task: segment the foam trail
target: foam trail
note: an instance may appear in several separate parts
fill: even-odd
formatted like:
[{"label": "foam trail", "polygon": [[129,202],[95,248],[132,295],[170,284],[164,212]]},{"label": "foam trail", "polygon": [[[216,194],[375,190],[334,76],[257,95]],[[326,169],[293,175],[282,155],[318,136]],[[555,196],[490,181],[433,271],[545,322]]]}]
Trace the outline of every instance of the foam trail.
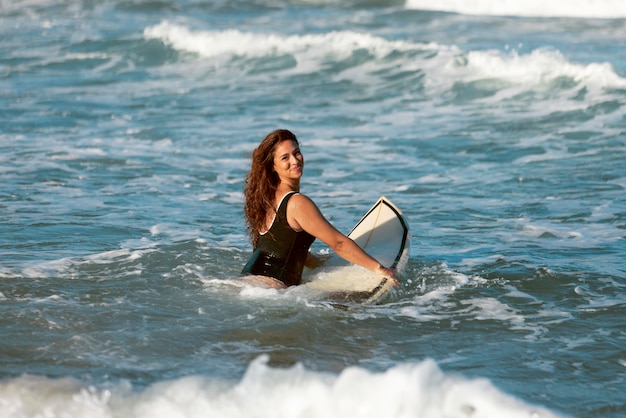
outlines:
[{"label": "foam trail", "polygon": [[522,2],[517,0],[475,0],[471,2],[464,0],[441,0],[434,2],[430,0],[407,0],[406,7],[410,9],[441,11],[472,15],[489,15],[535,17],[566,17],[589,18],[604,18],[609,19],[626,17],[626,2],[619,0],[567,0],[563,1],[555,0],[548,1],[542,0],[527,0]]}]

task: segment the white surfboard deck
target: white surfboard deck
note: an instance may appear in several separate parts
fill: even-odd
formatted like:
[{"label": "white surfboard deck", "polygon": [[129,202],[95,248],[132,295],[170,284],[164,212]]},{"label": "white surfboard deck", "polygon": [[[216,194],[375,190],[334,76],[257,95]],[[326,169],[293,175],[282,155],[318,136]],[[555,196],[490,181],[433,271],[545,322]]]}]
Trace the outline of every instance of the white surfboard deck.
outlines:
[{"label": "white surfboard deck", "polygon": [[[306,289],[308,294],[313,294],[320,298],[343,302],[372,304],[381,302],[392,290],[393,284],[390,280],[359,266],[352,265],[334,253],[320,268],[312,270],[305,270],[303,277],[303,285]],[[363,217],[356,225],[348,235],[352,239],[369,254],[375,258],[385,267],[398,269],[399,274],[405,266],[409,255],[411,237],[408,225],[401,212],[390,200],[382,196]]]}]

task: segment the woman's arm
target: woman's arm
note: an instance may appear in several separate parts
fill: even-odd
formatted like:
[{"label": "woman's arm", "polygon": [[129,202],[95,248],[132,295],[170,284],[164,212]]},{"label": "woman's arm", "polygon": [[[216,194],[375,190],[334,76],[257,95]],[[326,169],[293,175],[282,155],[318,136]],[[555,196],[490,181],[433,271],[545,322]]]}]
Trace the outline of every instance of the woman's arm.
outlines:
[{"label": "woman's arm", "polygon": [[304,230],[319,239],[327,245],[340,256],[349,262],[355,264],[362,266],[383,276],[391,278],[397,283],[395,269],[389,269],[383,266],[375,259],[369,255],[363,250],[351,239],[340,232],[326,220],[312,200],[301,194],[297,194],[290,199],[287,212],[288,216],[288,221],[291,227],[296,230]]}]

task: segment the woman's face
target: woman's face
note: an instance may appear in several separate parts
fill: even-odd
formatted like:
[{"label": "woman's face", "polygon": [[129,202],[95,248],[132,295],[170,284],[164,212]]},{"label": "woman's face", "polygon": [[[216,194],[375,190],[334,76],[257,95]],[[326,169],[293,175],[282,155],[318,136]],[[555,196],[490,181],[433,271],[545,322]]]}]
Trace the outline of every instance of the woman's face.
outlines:
[{"label": "woman's face", "polygon": [[304,160],[303,156],[296,142],[291,140],[286,140],[278,143],[274,151],[274,169],[281,180],[298,179],[302,176],[303,172]]}]

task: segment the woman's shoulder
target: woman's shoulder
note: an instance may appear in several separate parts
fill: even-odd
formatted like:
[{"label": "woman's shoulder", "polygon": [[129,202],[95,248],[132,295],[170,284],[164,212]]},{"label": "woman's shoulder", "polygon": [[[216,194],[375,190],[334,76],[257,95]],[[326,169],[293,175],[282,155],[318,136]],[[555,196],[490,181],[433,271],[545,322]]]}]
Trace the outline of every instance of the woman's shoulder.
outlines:
[{"label": "woman's shoulder", "polygon": [[298,192],[291,192],[290,194],[292,195],[290,201],[290,202],[294,202],[300,204],[305,204],[309,203],[314,204],[313,200],[306,195],[302,193]]},{"label": "woman's shoulder", "polygon": [[298,192],[292,195],[288,203],[289,209],[301,214],[309,214],[312,212],[319,212],[317,206],[311,198],[304,194]]}]

